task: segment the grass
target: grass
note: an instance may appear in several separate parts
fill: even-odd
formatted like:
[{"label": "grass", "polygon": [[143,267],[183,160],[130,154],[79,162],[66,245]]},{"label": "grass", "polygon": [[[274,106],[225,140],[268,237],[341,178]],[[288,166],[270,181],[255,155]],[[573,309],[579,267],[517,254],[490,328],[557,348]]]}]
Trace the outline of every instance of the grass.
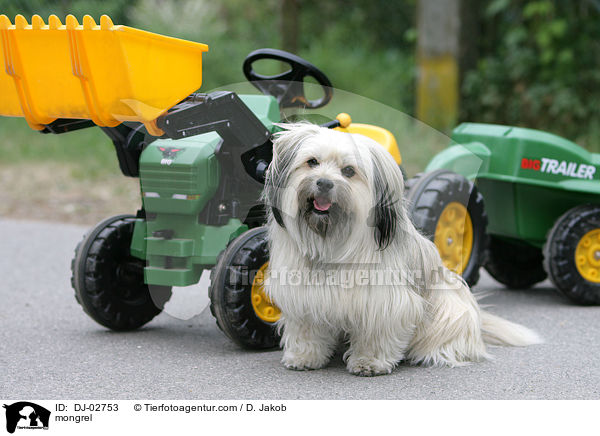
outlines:
[{"label": "grass", "polygon": [[0,192],[0,217],[7,217],[68,222],[90,225],[106,217],[120,213],[134,213],[140,205],[138,180],[124,177],[120,172],[113,145],[106,135],[97,127],[60,135],[44,134],[31,130],[23,119],[9,118],[0,118],[0,183],[3,188]]},{"label": "grass", "polygon": [[118,164],[113,145],[106,135],[99,128],[91,128],[59,135],[47,134],[42,134],[29,128],[24,119],[3,117],[0,122],[0,165],[12,165],[16,164],[49,162],[65,164],[73,166],[73,177],[77,179],[93,179],[105,176],[110,173],[118,174]]}]

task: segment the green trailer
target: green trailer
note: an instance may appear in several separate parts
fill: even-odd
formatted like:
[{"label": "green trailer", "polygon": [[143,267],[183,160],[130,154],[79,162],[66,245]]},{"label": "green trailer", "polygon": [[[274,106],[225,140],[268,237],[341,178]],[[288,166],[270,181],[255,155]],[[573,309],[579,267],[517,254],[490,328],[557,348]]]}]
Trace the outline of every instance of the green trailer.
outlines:
[{"label": "green trailer", "polygon": [[[550,133],[524,128],[488,124],[464,123],[453,129],[450,146],[432,159],[424,172],[408,182],[411,209],[416,225],[435,239],[441,252],[461,244],[462,260],[470,282],[481,264],[498,281],[512,288],[526,288],[549,277],[556,287],[575,302],[583,304],[600,304],[600,155],[591,153],[572,142]],[[465,231],[461,234],[453,230],[451,221],[444,220],[445,210],[454,201],[463,210]],[[460,191],[466,195],[459,199]]]}]

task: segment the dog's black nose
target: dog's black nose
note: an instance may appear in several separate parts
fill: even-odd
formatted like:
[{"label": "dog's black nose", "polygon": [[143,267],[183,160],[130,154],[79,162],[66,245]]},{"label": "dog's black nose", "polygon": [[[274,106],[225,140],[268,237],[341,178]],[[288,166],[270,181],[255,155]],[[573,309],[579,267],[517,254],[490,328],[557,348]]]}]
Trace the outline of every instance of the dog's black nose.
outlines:
[{"label": "dog's black nose", "polygon": [[319,189],[319,191],[323,192],[327,192],[333,188],[334,184],[331,180],[323,178],[319,178],[316,183]]}]

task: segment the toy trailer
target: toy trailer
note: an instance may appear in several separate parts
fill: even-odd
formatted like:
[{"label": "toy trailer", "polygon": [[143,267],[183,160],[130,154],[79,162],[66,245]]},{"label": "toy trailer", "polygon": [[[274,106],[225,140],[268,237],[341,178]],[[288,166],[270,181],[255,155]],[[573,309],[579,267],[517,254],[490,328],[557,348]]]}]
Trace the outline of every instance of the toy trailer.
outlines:
[{"label": "toy trailer", "polygon": [[444,204],[433,205],[427,196],[458,175],[475,182],[475,194],[466,205],[467,214],[473,222],[472,234],[477,238],[484,238],[489,234],[489,244],[485,257],[478,259],[490,274],[500,282],[512,288],[526,288],[549,277],[559,290],[575,302],[582,304],[600,304],[600,155],[589,152],[570,141],[550,133],[524,128],[485,124],[465,123],[453,129],[451,146],[434,157],[428,165],[424,174],[411,183],[411,199],[416,222],[427,228],[425,214],[435,215]]}]

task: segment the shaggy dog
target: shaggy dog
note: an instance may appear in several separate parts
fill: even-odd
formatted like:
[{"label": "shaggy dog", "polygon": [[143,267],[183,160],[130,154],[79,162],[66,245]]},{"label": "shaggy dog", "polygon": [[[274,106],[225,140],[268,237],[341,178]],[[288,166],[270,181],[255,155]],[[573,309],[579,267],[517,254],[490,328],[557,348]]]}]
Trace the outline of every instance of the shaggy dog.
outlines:
[{"label": "shaggy dog", "polygon": [[275,139],[273,160],[268,170],[263,198],[269,210],[268,226],[270,245],[269,273],[266,282],[267,292],[282,313],[279,323],[282,333],[283,363],[287,368],[299,370],[323,368],[331,358],[340,339],[350,343],[344,358],[351,373],[364,376],[387,374],[402,360],[414,364],[455,366],[488,358],[486,344],[522,346],[540,342],[539,337],[531,330],[482,311],[464,281],[444,267],[435,245],[416,230],[407,214],[402,196],[404,187],[401,171],[389,153],[378,143],[364,136],[340,132],[309,124],[288,125]]}]

